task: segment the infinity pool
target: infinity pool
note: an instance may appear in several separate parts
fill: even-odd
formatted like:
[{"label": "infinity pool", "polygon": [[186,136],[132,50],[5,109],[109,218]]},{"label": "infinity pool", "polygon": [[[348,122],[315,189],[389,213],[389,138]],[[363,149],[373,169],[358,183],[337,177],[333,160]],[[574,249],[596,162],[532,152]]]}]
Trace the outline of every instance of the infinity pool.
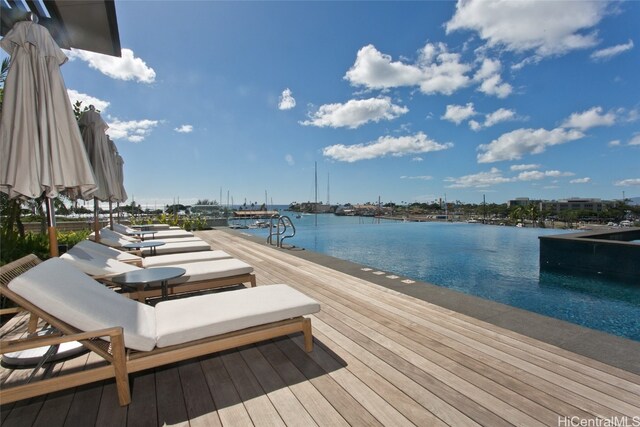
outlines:
[{"label": "infinity pool", "polygon": [[[379,221],[367,218],[320,215],[316,216],[306,215],[298,219],[291,215],[297,230],[296,236],[286,242],[300,247],[388,272],[441,286],[632,339],[640,341],[640,285],[624,284],[598,278],[588,278],[541,272],[539,268],[539,235],[562,233],[560,230],[490,226],[461,223],[426,223]],[[250,228],[249,233],[267,236],[268,230]]]}]

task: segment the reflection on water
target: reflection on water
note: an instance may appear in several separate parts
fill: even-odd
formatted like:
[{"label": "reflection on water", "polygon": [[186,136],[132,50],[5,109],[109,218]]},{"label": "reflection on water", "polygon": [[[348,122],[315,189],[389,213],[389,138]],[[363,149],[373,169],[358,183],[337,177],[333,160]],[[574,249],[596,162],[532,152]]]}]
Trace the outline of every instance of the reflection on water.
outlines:
[{"label": "reflection on water", "polygon": [[[311,250],[372,267],[377,269],[441,286],[633,339],[640,340],[640,287],[620,284],[599,278],[586,278],[539,271],[539,236],[563,232],[559,230],[491,226],[461,223],[408,223],[385,221],[378,223],[371,218],[339,217],[332,215],[318,215],[318,227],[312,214],[294,220],[298,234],[286,242]],[[266,230],[250,230],[266,237]]]}]

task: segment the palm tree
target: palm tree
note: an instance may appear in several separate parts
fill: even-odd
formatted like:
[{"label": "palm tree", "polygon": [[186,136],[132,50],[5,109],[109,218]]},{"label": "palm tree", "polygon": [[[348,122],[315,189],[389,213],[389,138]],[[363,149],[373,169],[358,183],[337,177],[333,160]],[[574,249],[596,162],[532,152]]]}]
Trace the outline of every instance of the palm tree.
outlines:
[{"label": "palm tree", "polygon": [[509,216],[513,221],[517,223],[523,220],[525,209],[521,206],[516,206],[510,211]]},{"label": "palm tree", "polygon": [[539,212],[538,207],[534,204],[529,204],[526,209],[526,212],[532,222],[532,226],[535,226],[535,223],[539,216]]}]

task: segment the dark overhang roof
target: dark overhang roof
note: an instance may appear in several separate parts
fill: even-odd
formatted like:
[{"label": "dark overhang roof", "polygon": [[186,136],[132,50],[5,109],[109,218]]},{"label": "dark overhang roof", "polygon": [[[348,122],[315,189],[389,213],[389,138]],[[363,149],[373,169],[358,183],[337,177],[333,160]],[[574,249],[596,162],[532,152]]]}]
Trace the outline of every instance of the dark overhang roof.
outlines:
[{"label": "dark overhang roof", "polygon": [[0,35],[5,35],[12,27],[16,21],[24,20],[27,12],[33,12],[39,19],[38,23],[47,28],[60,47],[66,49],[73,48],[121,57],[121,50],[115,5],[114,0],[76,0],[72,1],[58,0],[0,0],[1,11],[1,20]]}]

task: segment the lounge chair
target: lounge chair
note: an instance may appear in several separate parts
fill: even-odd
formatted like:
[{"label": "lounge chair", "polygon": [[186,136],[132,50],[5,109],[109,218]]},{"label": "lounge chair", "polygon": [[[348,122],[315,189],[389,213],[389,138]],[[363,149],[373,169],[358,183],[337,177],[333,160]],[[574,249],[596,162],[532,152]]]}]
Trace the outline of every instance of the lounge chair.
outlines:
[{"label": "lounge chair", "polygon": [[[154,249],[156,255],[172,254],[188,252],[206,251],[210,251],[211,249],[210,245],[200,239],[196,240],[192,240],[172,243],[167,243]],[[133,242],[129,238],[118,237],[111,238],[101,236],[99,243],[122,250],[126,250],[125,245]],[[150,249],[146,248],[139,252],[144,256],[148,256],[152,254]],[[94,238],[93,232],[89,238],[92,239]]]},{"label": "lounge chair", "polygon": [[[168,295],[188,292],[194,292],[247,283],[252,287],[256,287],[256,279],[251,266],[244,262],[234,258],[178,264],[171,266],[185,269],[185,274],[180,277],[168,281]],[[131,271],[142,270],[142,268],[131,264],[124,263],[112,258],[101,255],[95,252],[85,250],[77,245],[59,257],[97,280],[111,284],[110,278],[117,275]],[[161,295],[161,289],[149,289],[128,292],[129,296],[143,302],[148,298]]]},{"label": "lounge chair", "polygon": [[[112,230],[107,227],[100,230],[100,237],[110,239],[123,239],[128,241],[133,242],[141,241],[142,239],[138,237],[133,235],[129,235]],[[190,241],[197,241],[202,242],[203,240],[196,236],[192,234],[188,236],[176,237],[171,237],[169,236],[161,238],[157,238],[153,239],[145,237],[144,241],[145,240],[160,240],[166,243],[182,243]]]},{"label": "lounge chair", "polygon": [[[177,230],[157,230],[147,230],[152,232],[154,234],[144,238],[158,239],[177,238],[183,238],[194,237],[194,234],[185,230],[181,229]],[[136,236],[139,231],[118,223],[113,224],[113,231],[117,232],[124,235],[131,236]]]},{"label": "lounge chair", "polygon": [[104,257],[115,259],[119,261],[132,264],[141,267],[147,267],[167,266],[177,264],[233,258],[231,255],[221,250],[215,250],[162,255],[144,258],[128,251],[127,252],[88,240],[84,240],[73,246],[86,251],[94,252]]},{"label": "lounge chair", "polygon": [[314,300],[286,285],[271,285],[236,291],[198,296],[161,302],[154,307],[137,302],[109,290],[72,266],[55,257],[42,263],[33,254],[0,268],[0,293],[59,330],[63,336],[47,336],[0,342],[0,352],[5,353],[77,340],[107,361],[108,365],[99,365],[87,370],[49,378],[37,382],[9,387],[5,383],[0,391],[0,399],[3,404],[115,377],[119,401],[124,406],[131,402],[128,374],[294,333],[303,332],[306,351],[313,351],[311,319],[303,317],[320,311],[320,305]]}]

